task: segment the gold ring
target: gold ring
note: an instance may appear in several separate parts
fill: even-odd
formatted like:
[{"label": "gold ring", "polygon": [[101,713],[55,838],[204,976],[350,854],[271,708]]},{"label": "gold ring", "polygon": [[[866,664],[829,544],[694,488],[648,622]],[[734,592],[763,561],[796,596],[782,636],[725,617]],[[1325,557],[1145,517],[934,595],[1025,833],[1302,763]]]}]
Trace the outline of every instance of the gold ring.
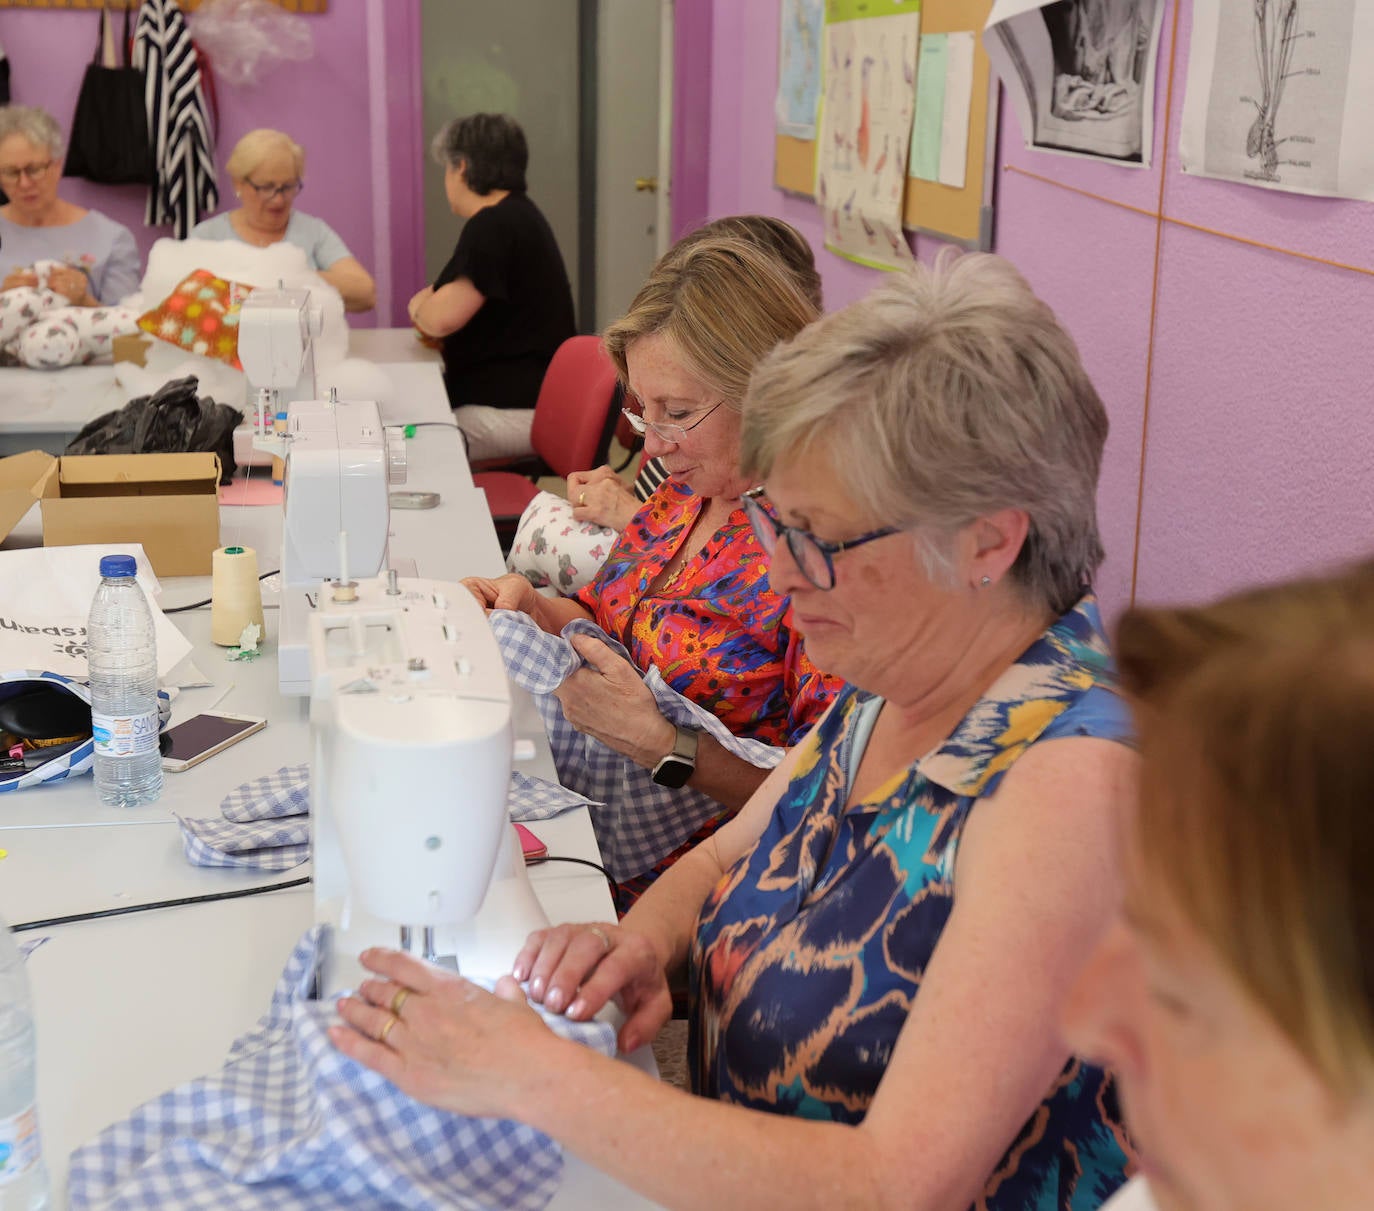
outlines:
[{"label": "gold ring", "polygon": [[588,932],[596,936],[602,941],[605,952],[609,953],[612,948],[611,940],[604,930],[596,926],[590,926]]},{"label": "gold ring", "polygon": [[390,1010],[392,1014],[399,1018],[403,1006],[412,992],[409,988],[403,986],[398,988],[390,1003]]},{"label": "gold ring", "polygon": [[385,1045],[390,1032],[400,1019],[393,1014],[386,1021],[377,1037],[377,1043]]},{"label": "gold ring", "polygon": [[578,501],[579,507],[585,507],[586,501],[586,492],[582,491],[579,496]]}]

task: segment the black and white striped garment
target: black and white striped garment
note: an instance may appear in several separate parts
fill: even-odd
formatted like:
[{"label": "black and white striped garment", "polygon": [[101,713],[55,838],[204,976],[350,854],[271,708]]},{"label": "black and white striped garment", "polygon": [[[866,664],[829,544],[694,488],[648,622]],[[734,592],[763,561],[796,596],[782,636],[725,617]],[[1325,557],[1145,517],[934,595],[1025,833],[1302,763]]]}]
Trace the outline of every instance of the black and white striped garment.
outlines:
[{"label": "black and white striped garment", "polygon": [[647,501],[660,484],[668,478],[668,473],[660,458],[643,460],[633,485],[634,494],[642,502]]},{"label": "black and white striped garment", "polygon": [[178,0],[143,0],[135,29],[132,65],[144,70],[147,117],[157,179],[150,188],[145,220],[148,226],[173,225],[177,238],[184,238],[202,217],[216,208],[218,200],[213,141],[206,110],[194,45]]}]

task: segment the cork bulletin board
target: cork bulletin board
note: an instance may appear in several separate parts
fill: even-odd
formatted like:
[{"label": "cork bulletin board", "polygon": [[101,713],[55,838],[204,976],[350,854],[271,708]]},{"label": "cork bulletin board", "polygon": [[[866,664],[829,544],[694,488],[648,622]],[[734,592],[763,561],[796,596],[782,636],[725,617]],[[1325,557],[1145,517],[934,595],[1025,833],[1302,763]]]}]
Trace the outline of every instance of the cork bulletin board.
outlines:
[{"label": "cork bulletin board", "polygon": [[[907,177],[902,218],[904,228],[986,251],[992,247],[998,86],[981,43],[981,34],[994,0],[921,0],[921,35],[972,31],[976,33],[972,101],[964,188],[956,189],[936,182]],[[786,191],[810,197],[814,193],[816,150],[814,141],[779,135],[775,141],[775,186]]]}]

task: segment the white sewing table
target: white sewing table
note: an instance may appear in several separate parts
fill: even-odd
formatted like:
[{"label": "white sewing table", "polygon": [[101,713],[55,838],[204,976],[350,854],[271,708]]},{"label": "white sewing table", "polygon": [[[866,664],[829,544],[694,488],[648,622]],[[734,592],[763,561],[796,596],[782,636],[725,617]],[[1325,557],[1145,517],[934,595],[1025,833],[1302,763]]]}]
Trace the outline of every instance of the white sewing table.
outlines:
[{"label": "white sewing table", "polygon": [[[87,423],[107,412],[121,408],[127,401],[126,393],[116,380],[113,364],[95,364],[50,371],[19,367],[0,367],[0,458],[35,449],[58,456]],[[413,329],[350,329],[348,357],[368,360],[382,367],[392,380],[397,395],[424,401],[426,415],[405,417],[411,421],[451,415],[442,381],[442,359],[438,352],[419,342]]]},{"label": "white sewing table", "polygon": [[[301,887],[235,900],[172,908],[27,932],[19,939],[49,938],[27,961],[36,1004],[40,1126],[54,1187],[53,1207],[64,1207],[69,1152],[153,1096],[221,1066],[232,1040],[249,1029],[265,1011],[278,976],[298,937],[312,924],[312,889]],[[210,641],[209,607],[172,616],[194,647],[195,663],[215,685],[181,692],[173,704],[173,723],[209,707],[233,684],[219,709],[268,717],[266,729],[185,773],[168,773],[160,800],[142,808],[120,811],[99,805],[91,777],[81,777],[3,797],[0,809],[0,912],[10,924],[168,899],[286,882],[310,873],[309,863],[280,874],[194,867],[185,860],[174,815],[216,816],[222,795],[249,778],[310,759],[306,698],[281,698],[276,686],[274,597],[265,590],[267,640],[264,656],[253,662],[229,662]],[[451,425],[422,428],[407,444],[411,464],[406,488],[441,492],[437,509],[392,512],[391,559],[408,573],[445,581],[503,570],[485,499],[472,485],[458,435]],[[554,863],[531,868],[535,890],[551,920],[615,919],[605,879],[587,867]],[[569,1155],[553,1208],[635,1208],[653,1205]],[[221,540],[255,546],[263,572],[277,568],[281,510],[270,506],[222,509]],[[583,808],[533,826],[552,855],[600,859],[588,817]],[[515,734],[536,741],[536,758],[520,767],[536,775],[555,776],[542,728],[529,698],[520,695]],[[166,581],[160,603],[165,608],[209,597],[209,576]],[[3,545],[37,545],[40,532],[35,508]],[[632,1061],[653,1070],[647,1047]],[[391,421],[423,419],[423,410]]]}]

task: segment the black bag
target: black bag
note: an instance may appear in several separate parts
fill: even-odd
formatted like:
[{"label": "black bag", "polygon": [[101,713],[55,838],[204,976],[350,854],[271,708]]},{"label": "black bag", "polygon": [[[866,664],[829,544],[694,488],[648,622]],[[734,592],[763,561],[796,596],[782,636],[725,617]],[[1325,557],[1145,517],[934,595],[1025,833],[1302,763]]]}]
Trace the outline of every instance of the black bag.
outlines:
[{"label": "black bag", "polygon": [[108,9],[102,8],[95,56],[85,72],[72,124],[63,175],[109,184],[151,184],[157,181],[150,146],[144,91],[144,75],[140,69],[128,66],[130,8],[124,8],[123,50],[116,57],[126,65],[109,67],[101,64],[101,45],[107,34]]}]

